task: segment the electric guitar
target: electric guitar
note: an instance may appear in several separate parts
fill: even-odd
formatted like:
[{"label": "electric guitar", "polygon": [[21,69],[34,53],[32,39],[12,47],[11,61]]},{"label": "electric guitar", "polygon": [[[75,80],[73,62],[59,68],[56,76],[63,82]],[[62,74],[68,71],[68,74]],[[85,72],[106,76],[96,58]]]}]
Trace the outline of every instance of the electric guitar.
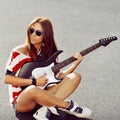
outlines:
[{"label": "electric guitar", "polygon": [[[57,63],[56,60],[57,56],[64,51],[61,50],[59,50],[53,54],[47,61],[43,62],[29,62],[24,64],[21,69],[18,76],[24,78],[30,78],[31,76],[35,78],[37,78],[42,75],[45,74],[48,79],[48,83],[44,86],[42,87],[43,89],[49,85],[60,82],[61,80],[56,78],[54,74],[62,68],[68,65],[76,60],[77,59],[73,57],[73,56],[61,62]],[[106,47],[107,45],[113,41],[117,40],[117,37],[115,36],[111,37],[105,38],[99,40],[99,42],[84,50],[79,53],[83,56],[84,56],[96,49],[102,46]]]}]

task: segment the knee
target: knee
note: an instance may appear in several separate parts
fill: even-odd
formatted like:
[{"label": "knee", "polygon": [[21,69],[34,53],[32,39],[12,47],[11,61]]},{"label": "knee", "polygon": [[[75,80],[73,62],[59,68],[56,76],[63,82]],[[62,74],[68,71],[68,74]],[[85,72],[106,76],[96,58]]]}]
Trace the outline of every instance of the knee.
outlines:
[{"label": "knee", "polygon": [[73,78],[75,82],[80,83],[81,79],[81,75],[79,73],[73,72],[75,73],[72,73],[74,77],[75,78]]},{"label": "knee", "polygon": [[81,75],[78,73],[73,73],[75,74],[75,78],[78,83],[80,83],[81,79]]},{"label": "knee", "polygon": [[39,90],[39,95],[41,91],[41,89],[38,90],[38,89],[36,86],[32,85],[28,86],[24,91],[24,93],[25,93],[30,96],[36,95],[34,94],[37,93]]}]

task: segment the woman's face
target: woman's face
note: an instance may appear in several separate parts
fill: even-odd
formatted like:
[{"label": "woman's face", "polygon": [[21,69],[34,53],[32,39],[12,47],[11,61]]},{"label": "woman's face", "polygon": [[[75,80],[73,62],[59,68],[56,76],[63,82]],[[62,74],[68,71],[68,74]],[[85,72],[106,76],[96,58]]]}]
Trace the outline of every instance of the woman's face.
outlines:
[{"label": "woman's face", "polygon": [[35,47],[39,46],[40,47],[42,43],[43,39],[43,30],[41,24],[37,22],[38,23],[35,23],[31,26],[30,31],[30,43],[34,45]]}]

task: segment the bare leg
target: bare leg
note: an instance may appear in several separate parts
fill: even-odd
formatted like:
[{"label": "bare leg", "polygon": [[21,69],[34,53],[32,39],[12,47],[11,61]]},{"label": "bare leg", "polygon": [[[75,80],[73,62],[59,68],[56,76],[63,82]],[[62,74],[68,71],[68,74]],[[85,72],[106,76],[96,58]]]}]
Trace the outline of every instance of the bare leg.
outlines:
[{"label": "bare leg", "polygon": [[22,112],[26,112],[31,110],[35,108],[33,107],[37,106],[35,105],[38,104],[46,106],[56,106],[61,108],[65,108],[68,104],[68,102],[64,102],[64,101],[58,98],[49,92],[48,91],[39,89],[39,88],[32,85],[33,86],[30,86],[22,92],[19,96],[17,100],[17,111]]},{"label": "bare leg", "polygon": [[65,77],[63,81],[57,85],[46,90],[41,90],[41,89],[37,87],[32,85],[25,89],[19,96],[17,100],[17,111],[22,112],[26,112],[32,110],[36,105],[37,104],[43,105],[46,106],[56,106],[62,108],[66,108],[68,106],[68,102],[65,102],[64,99],[68,97],[77,87],[80,81],[80,75],[75,73],[73,73]]},{"label": "bare leg", "polygon": [[81,78],[82,77],[78,74],[76,73],[72,73],[68,75],[63,79],[63,81],[53,87],[48,88],[47,90],[54,94],[55,96],[63,100],[67,98],[67,97],[73,93],[78,86],[80,82]]}]

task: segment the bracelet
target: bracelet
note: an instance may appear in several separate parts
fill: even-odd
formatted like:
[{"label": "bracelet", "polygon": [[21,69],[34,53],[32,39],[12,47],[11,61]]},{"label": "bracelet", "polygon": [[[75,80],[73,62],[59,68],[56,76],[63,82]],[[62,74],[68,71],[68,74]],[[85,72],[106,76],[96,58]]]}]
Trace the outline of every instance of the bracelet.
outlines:
[{"label": "bracelet", "polygon": [[31,78],[32,80],[32,84],[30,85],[35,85],[36,87],[36,79],[35,78]]}]

